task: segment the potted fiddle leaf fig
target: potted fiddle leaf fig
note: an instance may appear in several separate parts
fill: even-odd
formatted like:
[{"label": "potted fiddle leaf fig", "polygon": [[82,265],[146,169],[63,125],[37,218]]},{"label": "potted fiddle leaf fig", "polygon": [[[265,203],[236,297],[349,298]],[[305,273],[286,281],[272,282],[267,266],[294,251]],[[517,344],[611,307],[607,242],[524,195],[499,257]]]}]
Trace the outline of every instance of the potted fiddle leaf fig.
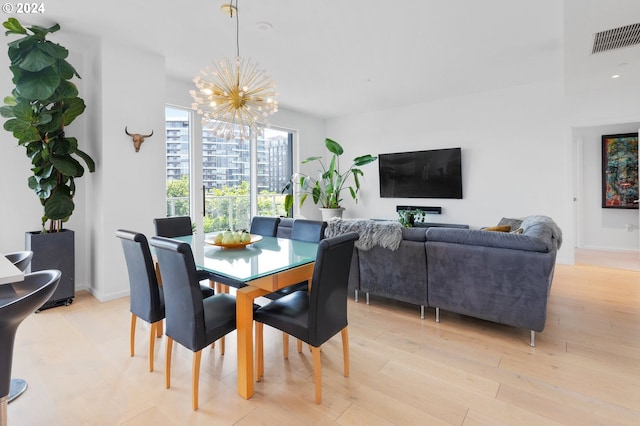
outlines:
[{"label": "potted fiddle leaf fig", "polygon": [[7,30],[5,35],[19,35],[24,36],[9,43],[8,54],[11,61],[10,69],[15,87],[11,95],[4,98],[5,106],[0,108],[0,115],[7,119],[3,128],[12,133],[19,145],[25,147],[27,156],[31,159],[32,173],[27,185],[38,195],[43,207],[42,228],[46,230],[45,223],[49,221],[48,232],[59,231],[71,215],[75,207],[73,200],[76,190],[75,179],[83,176],[85,169],[76,156],[84,161],[90,172],[95,171],[95,163],[90,156],[78,148],[78,139],[66,135],[65,128],[85,110],[85,103],[78,95],[77,86],[70,80],[74,77],[80,78],[75,69],[65,60],[69,53],[67,49],[46,39],[47,35],[61,29],[58,24],[48,28],[33,26],[25,29],[16,18],[10,18],[2,24]]},{"label": "potted fiddle leaf fig", "polygon": [[[45,28],[37,26],[25,28],[16,18],[9,18],[3,25],[7,36],[17,35],[21,37],[8,43],[8,53],[14,88],[11,95],[4,97],[5,105],[0,108],[0,115],[5,118],[4,129],[12,133],[20,146],[24,147],[31,162],[31,175],[28,180],[28,187],[36,193],[43,208],[40,231],[26,233],[26,248],[35,251],[31,266],[34,270],[50,268],[63,269],[62,264],[71,270],[64,271],[56,294],[65,288],[64,282],[70,279],[73,286],[73,232],[62,228],[73,212],[75,207],[73,199],[76,193],[75,179],[82,177],[86,171],[81,159],[91,173],[95,170],[94,160],[78,147],[78,139],[66,134],[66,129],[85,109],[85,103],[78,95],[78,89],[71,79],[80,77],[74,68],[66,59],[70,53],[65,47],[47,40],[48,35],[61,29],[58,24]],[[30,238],[44,239],[47,234],[45,245],[50,253],[46,255],[35,252],[38,244]],[[63,249],[51,240],[59,237],[67,245]],[[52,257],[50,261],[45,260],[48,255]]]},{"label": "potted fiddle leaf fig", "polygon": [[[341,203],[343,199],[341,194],[343,190],[348,191],[352,199],[357,203],[360,186],[360,179],[364,174],[360,167],[375,161],[377,157],[368,154],[356,157],[346,171],[341,172],[340,165],[340,157],[344,152],[342,146],[332,139],[326,138],[325,145],[331,156],[327,166],[319,155],[305,159],[302,163],[317,162],[320,167],[316,176],[301,174],[295,174],[284,189],[289,189],[295,183],[298,187],[299,203],[301,207],[310,195],[315,205],[319,205],[323,216],[323,220],[336,216],[341,217],[343,209]],[[285,200],[285,210],[289,211],[293,201],[290,193]],[[353,183],[349,184],[352,176]]]}]

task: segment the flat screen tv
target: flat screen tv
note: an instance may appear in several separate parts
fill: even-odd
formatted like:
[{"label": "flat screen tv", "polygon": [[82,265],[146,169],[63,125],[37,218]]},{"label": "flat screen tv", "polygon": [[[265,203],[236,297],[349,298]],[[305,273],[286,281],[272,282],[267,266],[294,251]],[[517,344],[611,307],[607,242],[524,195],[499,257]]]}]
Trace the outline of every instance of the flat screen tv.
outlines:
[{"label": "flat screen tv", "polygon": [[379,154],[378,158],[380,181],[380,196],[384,198],[439,198],[462,199],[461,148],[431,150],[396,153]]}]

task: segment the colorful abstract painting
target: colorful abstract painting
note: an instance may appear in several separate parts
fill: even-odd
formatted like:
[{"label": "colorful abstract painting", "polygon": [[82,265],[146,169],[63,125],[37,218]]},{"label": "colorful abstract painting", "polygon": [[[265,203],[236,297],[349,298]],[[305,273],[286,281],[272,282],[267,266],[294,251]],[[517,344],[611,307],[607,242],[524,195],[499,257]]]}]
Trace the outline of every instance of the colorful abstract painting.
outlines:
[{"label": "colorful abstract painting", "polygon": [[639,182],[638,177],[638,133],[626,133],[628,134],[602,135],[602,208],[615,208],[638,209]]}]

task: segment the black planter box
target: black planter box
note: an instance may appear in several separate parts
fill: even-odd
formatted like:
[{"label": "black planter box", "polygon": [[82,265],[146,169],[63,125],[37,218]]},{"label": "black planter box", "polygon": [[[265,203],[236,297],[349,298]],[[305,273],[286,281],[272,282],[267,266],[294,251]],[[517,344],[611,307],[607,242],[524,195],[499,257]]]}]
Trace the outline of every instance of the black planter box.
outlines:
[{"label": "black planter box", "polygon": [[31,263],[25,272],[30,272],[48,269],[56,269],[62,272],[61,278],[58,286],[56,290],[49,300],[40,308],[40,310],[62,305],[67,305],[71,304],[75,295],[75,264],[74,231],[65,229],[60,232],[48,233],[43,234],[38,231],[25,233],[25,249],[33,251],[34,253]]}]

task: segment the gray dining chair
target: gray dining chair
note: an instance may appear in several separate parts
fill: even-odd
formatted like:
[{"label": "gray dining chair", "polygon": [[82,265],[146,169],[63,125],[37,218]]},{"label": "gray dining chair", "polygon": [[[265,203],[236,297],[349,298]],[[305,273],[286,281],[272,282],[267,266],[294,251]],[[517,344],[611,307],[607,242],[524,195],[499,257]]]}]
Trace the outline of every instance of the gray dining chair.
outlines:
[{"label": "gray dining chair", "polygon": [[[324,238],[324,234],[328,223],[324,221],[318,221],[303,219],[295,219],[292,224],[291,230],[290,239],[300,241],[318,243]],[[308,282],[304,281],[278,290],[274,292],[265,295],[264,297],[271,300],[276,300],[289,294],[296,291],[308,292]],[[286,360],[288,357],[289,339],[289,335],[283,332],[283,338],[282,342],[283,348],[283,355]],[[297,350],[300,354],[302,350],[302,341],[297,339]]]},{"label": "gray dining chair", "polygon": [[[300,241],[318,243],[324,238],[324,234],[327,226],[327,222],[302,219],[295,219],[293,222],[291,232],[290,239]],[[275,300],[293,292],[294,291],[308,291],[308,283],[305,281],[278,290],[272,293],[265,295],[265,297],[271,300]]]},{"label": "gray dining chair", "polygon": [[[176,217],[159,218],[155,218],[154,221],[155,232],[157,236],[172,238],[193,235],[193,225],[190,216],[174,216]],[[197,269],[198,281],[211,280],[211,274],[204,270]],[[215,292],[212,288],[206,296],[213,295]]]},{"label": "gray dining chair", "polygon": [[278,225],[280,221],[279,217],[256,216],[252,218],[249,232],[253,234],[272,237],[276,237]]},{"label": "gray dining chair", "polygon": [[174,216],[176,217],[157,218],[153,219],[156,235],[170,238],[191,235],[193,234],[193,228],[191,218],[188,216]]},{"label": "gray dining chair", "polygon": [[[137,317],[151,325],[149,343],[149,372],[154,371],[155,338],[162,336],[162,321],[165,317],[165,304],[163,286],[159,284],[154,263],[147,239],[144,234],[121,229],[116,231],[116,236],[120,239],[124,254],[129,278],[131,319],[130,326],[130,357],[135,356],[135,334]],[[199,283],[201,298],[209,297],[213,294],[212,289]]]},{"label": "gray dining chair", "polygon": [[165,380],[166,388],[170,388],[172,346],[174,341],[193,352],[192,373],[192,410],[198,410],[199,369],[201,361],[202,349],[236,329],[236,305],[234,296],[222,293],[203,299],[200,294],[191,246],[185,243],[161,237],[152,237],[150,243],[155,248],[162,277],[165,297],[166,331],[167,340],[165,364]]},{"label": "gray dining chair", "polygon": [[263,331],[263,324],[271,326],[295,337],[311,346],[315,385],[315,400],[318,405],[321,401],[321,369],[320,346],[340,331],[342,339],[344,376],[349,377],[349,360],[347,306],[347,289],[354,244],[358,237],[358,233],[349,233],[322,240],[319,244],[317,257],[314,267],[312,282],[309,292],[298,291],[273,301],[255,311],[254,316],[256,327],[256,351],[257,369],[256,380],[260,380],[264,374]]}]

